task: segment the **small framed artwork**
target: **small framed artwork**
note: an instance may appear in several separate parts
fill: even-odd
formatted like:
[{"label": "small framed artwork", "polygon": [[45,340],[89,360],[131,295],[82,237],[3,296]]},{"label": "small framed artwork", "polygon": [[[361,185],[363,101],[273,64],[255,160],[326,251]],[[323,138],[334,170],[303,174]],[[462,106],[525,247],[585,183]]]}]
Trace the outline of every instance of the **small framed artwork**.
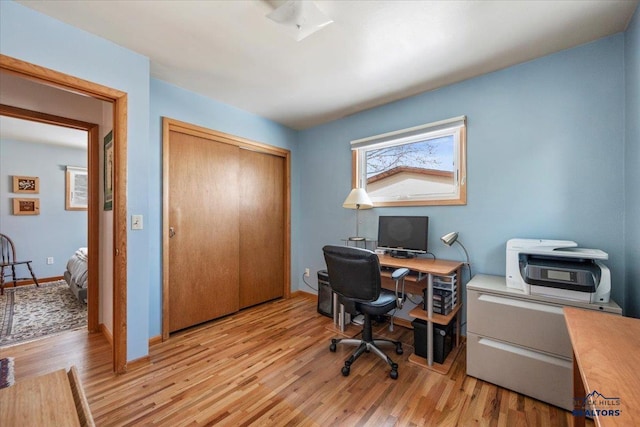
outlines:
[{"label": "small framed artwork", "polygon": [[13,215],[40,215],[40,207],[39,198],[13,198]]},{"label": "small framed artwork", "polygon": [[66,185],[65,208],[67,210],[88,210],[88,176],[87,169],[83,167],[78,167],[66,166]]},{"label": "small framed artwork", "polygon": [[13,176],[13,193],[20,193],[39,194],[39,177],[19,176]]},{"label": "small framed artwork", "polygon": [[104,138],[104,211],[112,210],[113,206],[113,169],[114,161],[113,138],[113,131],[110,131]]}]

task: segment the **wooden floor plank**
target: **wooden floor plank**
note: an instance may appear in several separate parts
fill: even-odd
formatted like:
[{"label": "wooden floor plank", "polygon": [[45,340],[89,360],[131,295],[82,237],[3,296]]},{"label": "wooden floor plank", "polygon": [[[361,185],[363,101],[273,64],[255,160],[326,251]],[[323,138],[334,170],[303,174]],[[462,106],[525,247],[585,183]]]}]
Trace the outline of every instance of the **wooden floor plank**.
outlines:
[{"label": "wooden floor plank", "polygon": [[413,332],[396,325],[391,333],[384,324],[375,326],[376,333],[404,342],[404,354],[396,355],[393,347],[385,348],[388,354],[399,366],[399,379],[389,379],[389,366],[373,354],[365,354],[353,364],[349,377],[342,376],[341,367],[354,348],[340,345],[335,353],[329,351],[330,338],[334,336],[330,319],[317,313],[315,300],[303,297],[267,303],[215,321],[173,334],[169,340],[150,347],[150,364],[119,376],[111,372],[111,346],[102,335],[76,331],[21,345],[0,349],[0,357],[15,357],[16,381],[74,365],[77,366],[96,424],[100,426],[136,426],[251,425],[340,426],[349,425],[372,426],[516,426],[559,426],[571,424],[571,413],[466,375],[465,347],[461,350],[447,376],[410,364],[408,358],[413,352]]}]

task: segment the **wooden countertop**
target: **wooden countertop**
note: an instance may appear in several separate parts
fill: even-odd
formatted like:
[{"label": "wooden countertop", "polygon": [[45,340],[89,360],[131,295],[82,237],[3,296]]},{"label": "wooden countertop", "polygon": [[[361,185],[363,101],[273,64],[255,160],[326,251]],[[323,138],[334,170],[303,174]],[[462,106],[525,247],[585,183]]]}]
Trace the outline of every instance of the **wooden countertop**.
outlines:
[{"label": "wooden countertop", "polygon": [[45,375],[17,381],[14,385],[0,390],[0,425],[7,426],[80,426],[79,419],[67,374],[63,369]]},{"label": "wooden countertop", "polygon": [[438,260],[423,258],[411,258],[407,259],[390,257],[390,255],[378,255],[379,259],[381,265],[386,267],[401,268],[408,268],[411,270],[423,273],[428,273],[436,275],[447,275],[451,274],[462,267],[463,263],[458,261]]},{"label": "wooden countertop", "polygon": [[600,414],[596,410],[593,418],[597,426],[640,426],[640,320],[601,312],[565,307],[563,310],[574,353],[575,361],[579,369],[585,393],[599,392],[602,397],[597,398],[595,408],[585,408],[612,411],[619,411],[619,415],[609,413],[605,415]]}]

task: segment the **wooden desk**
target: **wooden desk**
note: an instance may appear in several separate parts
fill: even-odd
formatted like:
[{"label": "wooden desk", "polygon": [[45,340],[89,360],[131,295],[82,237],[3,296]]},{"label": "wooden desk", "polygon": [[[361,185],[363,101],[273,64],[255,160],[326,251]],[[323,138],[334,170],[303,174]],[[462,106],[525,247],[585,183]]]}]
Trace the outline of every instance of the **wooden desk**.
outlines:
[{"label": "wooden desk", "polygon": [[0,425],[7,426],[80,426],[78,414],[67,374],[63,369],[48,374],[19,381],[12,386],[0,390]]},{"label": "wooden desk", "polygon": [[[587,409],[594,412],[594,421],[597,426],[640,426],[640,374],[638,370],[640,363],[640,320],[621,316],[570,307],[564,307],[565,319],[573,348],[574,377],[574,398],[581,398],[596,391],[605,397],[596,398],[596,407],[576,405],[576,409]],[[584,416],[575,416],[573,426],[585,426]],[[619,411],[619,415],[609,413],[601,415],[600,410],[611,411]]]},{"label": "wooden desk", "polygon": [[[444,325],[448,325],[455,316],[457,320],[456,324],[457,338],[456,347],[441,369],[434,370],[446,373],[459,349],[460,325],[460,316],[456,316],[462,307],[461,291],[462,285],[460,281],[463,263],[458,261],[437,260],[422,258],[413,258],[407,259],[395,258],[388,255],[378,255],[381,267],[402,268],[407,268],[413,272],[417,273],[417,276],[406,276],[406,292],[420,294],[426,284],[427,292],[427,311],[418,306],[412,310],[408,315],[427,321],[427,357],[425,366],[422,358],[414,354],[410,355],[409,361],[429,368],[433,368],[433,323]],[[458,282],[457,291],[457,305],[447,316],[433,313],[433,276],[444,276],[456,273]]]}]

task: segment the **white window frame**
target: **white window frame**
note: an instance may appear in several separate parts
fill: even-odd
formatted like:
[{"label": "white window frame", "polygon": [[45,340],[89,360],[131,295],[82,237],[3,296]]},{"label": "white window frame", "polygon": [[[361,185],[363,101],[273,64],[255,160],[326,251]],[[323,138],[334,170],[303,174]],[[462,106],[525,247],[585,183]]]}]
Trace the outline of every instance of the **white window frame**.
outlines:
[{"label": "white window frame", "polygon": [[352,158],[352,188],[366,188],[367,184],[366,171],[366,160],[368,151],[375,150],[382,148],[406,144],[452,135],[454,139],[453,166],[455,189],[452,193],[444,194],[422,194],[418,196],[391,197],[380,200],[373,200],[374,207],[397,206],[450,205],[466,205],[466,185],[467,181],[466,170],[466,115],[453,118],[352,141],[351,140]]}]

